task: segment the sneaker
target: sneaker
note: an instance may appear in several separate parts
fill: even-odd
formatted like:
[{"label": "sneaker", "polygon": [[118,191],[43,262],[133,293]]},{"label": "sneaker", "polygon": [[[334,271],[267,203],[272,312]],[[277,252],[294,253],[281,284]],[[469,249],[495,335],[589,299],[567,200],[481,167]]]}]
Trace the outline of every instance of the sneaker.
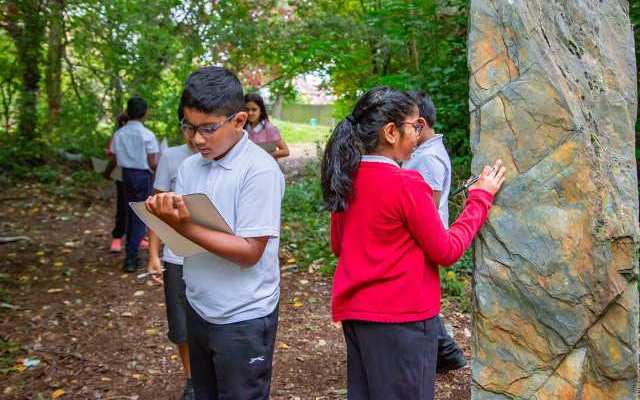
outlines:
[{"label": "sneaker", "polygon": [[146,239],[142,239],[142,241],[140,243],[139,248],[142,250],[147,250],[149,247],[149,243],[147,239],[145,238]]},{"label": "sneaker", "polygon": [[134,258],[136,259],[125,259],[123,267],[123,271],[127,273],[134,273],[141,269],[142,265],[139,258]]},{"label": "sneaker", "polygon": [[118,253],[122,251],[122,239],[120,238],[113,238],[110,247],[110,252],[114,253]]},{"label": "sneaker", "polygon": [[195,393],[193,385],[191,379],[188,379],[185,385],[183,393],[182,400],[195,400]]}]

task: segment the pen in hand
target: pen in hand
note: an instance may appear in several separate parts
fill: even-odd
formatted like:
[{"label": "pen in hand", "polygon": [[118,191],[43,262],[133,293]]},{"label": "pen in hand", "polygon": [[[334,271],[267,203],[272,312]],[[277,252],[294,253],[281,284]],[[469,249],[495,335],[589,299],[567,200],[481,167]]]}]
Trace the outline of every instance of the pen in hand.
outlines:
[{"label": "pen in hand", "polygon": [[474,176],[467,181],[465,183],[450,194],[450,198],[458,194],[463,191],[467,190],[468,188],[479,180],[479,176]]},{"label": "pen in hand", "polygon": [[[449,197],[452,197],[458,194],[463,191],[465,191],[472,185],[477,182],[480,178],[479,174],[478,176],[473,176],[462,185],[450,194]],[[495,167],[491,167],[491,173],[495,172]]]}]

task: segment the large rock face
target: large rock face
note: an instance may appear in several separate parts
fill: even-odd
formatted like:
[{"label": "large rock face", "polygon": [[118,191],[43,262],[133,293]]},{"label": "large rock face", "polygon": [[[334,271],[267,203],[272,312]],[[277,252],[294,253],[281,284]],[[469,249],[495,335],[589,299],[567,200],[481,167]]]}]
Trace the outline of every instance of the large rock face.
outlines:
[{"label": "large rock face", "polygon": [[637,109],[634,44],[626,0],[471,0],[469,35],[471,134],[475,173],[488,162],[500,157],[508,168],[509,180],[497,199],[488,222],[475,244],[473,363],[472,399],[554,399],[636,399],[638,335],[638,302],[636,245],[638,240],[638,198],[634,140],[634,126]]}]

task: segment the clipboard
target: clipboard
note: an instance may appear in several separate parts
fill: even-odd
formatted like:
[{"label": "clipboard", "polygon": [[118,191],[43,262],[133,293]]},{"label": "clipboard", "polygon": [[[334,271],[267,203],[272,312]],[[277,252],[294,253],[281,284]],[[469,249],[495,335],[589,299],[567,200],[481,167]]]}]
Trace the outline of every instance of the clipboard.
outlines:
[{"label": "clipboard", "polygon": [[[109,162],[108,160],[100,159],[96,157],[91,157],[91,160],[93,168],[96,173],[101,174],[105,171]],[[122,181],[122,170],[120,166],[116,166],[110,175],[110,179],[117,181]]]},{"label": "clipboard", "polygon": [[260,143],[255,143],[268,153],[270,154],[274,152],[277,148],[277,142],[258,142]]},{"label": "clipboard", "polygon": [[[131,202],[129,204],[136,214],[145,224],[150,229],[159,237],[162,242],[172,250],[172,252],[181,257],[187,257],[208,252],[207,250],[181,235],[159,218],[151,213],[146,209],[145,202]],[[215,206],[206,194],[200,193],[196,193],[182,196],[191,215],[192,221],[197,224],[204,226],[210,229],[231,234],[233,233],[231,229]]]}]

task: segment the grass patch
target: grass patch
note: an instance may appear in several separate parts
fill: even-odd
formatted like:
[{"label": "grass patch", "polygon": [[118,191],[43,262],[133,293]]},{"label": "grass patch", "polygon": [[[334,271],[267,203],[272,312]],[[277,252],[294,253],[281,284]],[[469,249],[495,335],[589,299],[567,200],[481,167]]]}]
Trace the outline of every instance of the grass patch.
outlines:
[{"label": "grass patch", "polygon": [[307,124],[295,123],[276,119],[272,119],[272,123],[280,130],[282,136],[286,143],[290,144],[303,143],[325,142],[330,134],[331,130],[330,126],[319,125],[314,127]]}]

